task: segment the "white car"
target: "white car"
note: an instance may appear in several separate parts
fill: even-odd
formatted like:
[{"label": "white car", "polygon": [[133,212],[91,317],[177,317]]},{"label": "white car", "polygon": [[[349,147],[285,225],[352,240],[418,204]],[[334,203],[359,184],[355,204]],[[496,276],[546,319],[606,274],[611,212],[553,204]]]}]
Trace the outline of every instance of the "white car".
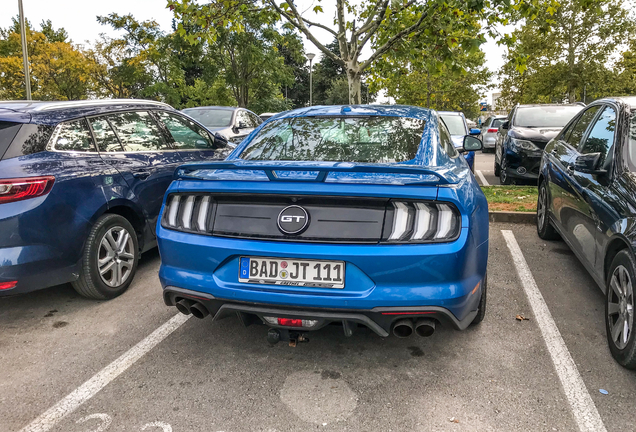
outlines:
[{"label": "white car", "polygon": [[499,126],[504,123],[507,117],[505,116],[491,116],[482,124],[481,128],[481,132],[479,136],[483,144],[482,152],[494,151],[496,143],[496,138]]},{"label": "white car", "polygon": [[244,108],[220,106],[203,106],[205,107],[186,108],[181,111],[205,126],[211,132],[215,134],[219,134],[231,143],[236,144],[240,143],[244,138],[264,121],[254,113]]}]

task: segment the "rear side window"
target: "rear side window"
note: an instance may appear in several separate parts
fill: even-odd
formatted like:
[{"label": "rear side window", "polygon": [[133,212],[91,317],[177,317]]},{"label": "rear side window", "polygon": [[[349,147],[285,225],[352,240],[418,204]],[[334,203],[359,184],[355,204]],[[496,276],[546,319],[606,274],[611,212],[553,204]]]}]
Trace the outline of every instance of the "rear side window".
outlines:
[{"label": "rear side window", "polygon": [[0,121],[0,160],[4,154],[23,124],[17,123],[4,121]]},{"label": "rear side window", "polygon": [[159,151],[171,149],[162,137],[157,124],[148,112],[129,112],[118,114],[114,114],[107,117],[113,127],[123,146],[125,151],[133,152],[146,151]]},{"label": "rear side window", "polygon": [[490,127],[497,128],[503,124],[506,120],[507,119],[494,119]]},{"label": "rear side window", "polygon": [[458,155],[457,151],[453,144],[451,136],[445,124],[441,120],[439,123],[439,129],[440,145],[444,150],[450,157],[454,157]]},{"label": "rear side window", "polygon": [[[21,156],[28,155],[40,152],[45,151],[49,140],[54,129],[54,126],[30,124],[18,124],[14,130],[10,125],[8,128],[0,129],[0,157],[4,151],[3,159],[8,159]],[[5,145],[9,146],[6,150],[2,147]],[[13,134],[12,141],[8,137]],[[15,123],[5,122],[15,126]]]},{"label": "rear side window", "polygon": [[180,149],[209,149],[213,147],[208,133],[202,128],[192,121],[174,114],[163,112],[157,112],[159,118],[165,125],[173,139],[175,148]]},{"label": "rear side window", "polygon": [[85,119],[59,124],[53,144],[54,149],[60,151],[71,151],[92,152],[96,151],[88,125]]},{"label": "rear side window", "polygon": [[117,152],[124,151],[116,135],[112,129],[108,121],[104,118],[90,118],[90,123],[97,142],[98,147],[100,152]]}]

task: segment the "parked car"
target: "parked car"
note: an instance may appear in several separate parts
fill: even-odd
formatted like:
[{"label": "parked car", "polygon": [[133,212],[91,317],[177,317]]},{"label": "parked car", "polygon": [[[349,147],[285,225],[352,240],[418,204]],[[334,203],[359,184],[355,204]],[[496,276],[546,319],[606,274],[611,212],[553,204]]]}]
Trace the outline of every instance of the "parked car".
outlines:
[{"label": "parked car", "polygon": [[539,172],[539,195],[537,209],[537,232],[542,239],[555,239],[560,235],[587,269],[606,296],[605,307],[606,332],[611,354],[624,367],[636,370],[636,343],[634,315],[634,288],[636,284],[636,262],[634,256],[636,245],[636,176],[636,97],[596,100],[573,118],[563,130],[545,148]]},{"label": "parked car", "polygon": [[274,116],[278,114],[279,113],[275,113],[267,112],[259,115],[259,116],[263,122]]},{"label": "parked car", "polygon": [[179,168],[176,180],[167,192],[158,231],[161,265],[159,274],[165,303],[202,319],[209,314],[216,320],[236,313],[244,324],[261,322],[271,327],[268,336],[271,343],[280,340],[303,341],[305,331],[316,330],[332,322],[342,323],[347,337],[359,323],[382,336],[431,335],[438,321],[460,330],[484,319],[487,285],[488,216],[486,199],[459,152],[480,150],[482,144],[476,137],[465,136],[463,148],[456,152],[449,132],[434,110],[403,106],[328,106],[296,109],[267,122],[234,150],[225,162],[188,164]]},{"label": "parked car", "polygon": [[562,104],[546,104],[544,105],[518,105],[511,110],[507,119],[499,127],[496,140],[494,168],[495,174],[503,185],[510,184],[517,180],[530,181],[537,181],[540,163],[545,145],[584,107],[579,104],[566,105]]},{"label": "parked car", "polygon": [[204,107],[188,108],[181,111],[205,126],[210,132],[219,134],[227,139],[231,143],[238,144],[257,127],[264,121],[253,112],[243,108],[216,106],[208,106]]},{"label": "parked car", "polygon": [[[456,148],[462,148],[463,140],[466,135],[479,135],[480,131],[479,129],[469,129],[464,114],[461,112],[440,111],[439,114],[443,121],[446,125],[451,134],[453,142]],[[475,152],[467,152],[464,156],[472,172],[474,172],[474,166]]]},{"label": "parked car", "polygon": [[507,117],[505,116],[491,116],[486,119],[482,125],[481,130],[479,137],[483,144],[482,152],[494,151],[496,142],[497,133],[500,126],[506,121]]},{"label": "parked car", "polygon": [[183,163],[225,158],[230,151],[225,142],[220,146],[204,127],[165,104],[148,101],[121,100],[70,102],[0,102],[0,295],[22,293],[68,282],[83,296],[102,299],[115,297],[127,289],[133,279],[140,253],[156,246],[155,227],[164,194],[172,180],[175,168]]}]

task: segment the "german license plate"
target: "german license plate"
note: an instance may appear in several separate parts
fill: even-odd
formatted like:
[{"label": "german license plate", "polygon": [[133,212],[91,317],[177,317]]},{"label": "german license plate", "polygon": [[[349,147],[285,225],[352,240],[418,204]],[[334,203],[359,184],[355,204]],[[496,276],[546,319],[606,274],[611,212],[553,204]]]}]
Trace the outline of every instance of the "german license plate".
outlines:
[{"label": "german license plate", "polygon": [[345,263],[341,261],[325,261],[269,258],[255,257],[241,257],[239,265],[239,282],[293,286],[316,287],[340,289],[344,288]]}]

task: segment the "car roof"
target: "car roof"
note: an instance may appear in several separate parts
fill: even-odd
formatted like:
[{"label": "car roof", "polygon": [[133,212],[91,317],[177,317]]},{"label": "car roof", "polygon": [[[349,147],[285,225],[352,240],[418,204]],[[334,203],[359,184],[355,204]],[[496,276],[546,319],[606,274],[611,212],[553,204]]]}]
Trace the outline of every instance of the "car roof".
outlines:
[{"label": "car roof", "polygon": [[316,106],[300,108],[282,113],[277,115],[277,120],[289,118],[302,117],[333,116],[386,116],[415,118],[428,120],[431,114],[432,110],[418,107],[403,105],[331,105],[327,106]]},{"label": "car roof", "polygon": [[450,115],[463,116],[463,114],[462,112],[446,111],[438,111],[438,114],[442,115]]},{"label": "car roof", "polygon": [[100,100],[62,101],[0,101],[0,119],[5,119],[11,121],[18,121],[23,123],[54,124],[76,118],[91,115],[96,115],[116,111],[135,109],[159,109],[174,110],[170,105],[160,102],[147,100],[125,99],[104,99]]},{"label": "car roof", "polygon": [[625,104],[629,106],[631,110],[636,110],[636,96],[623,96],[619,97],[611,97],[600,99],[593,102],[619,102]]}]

